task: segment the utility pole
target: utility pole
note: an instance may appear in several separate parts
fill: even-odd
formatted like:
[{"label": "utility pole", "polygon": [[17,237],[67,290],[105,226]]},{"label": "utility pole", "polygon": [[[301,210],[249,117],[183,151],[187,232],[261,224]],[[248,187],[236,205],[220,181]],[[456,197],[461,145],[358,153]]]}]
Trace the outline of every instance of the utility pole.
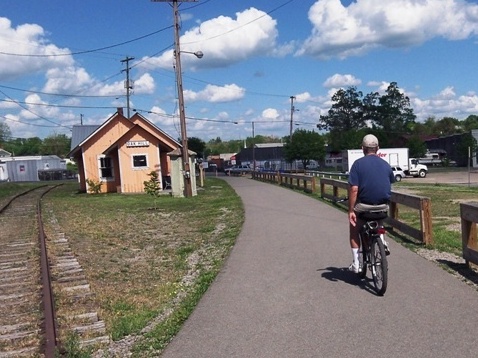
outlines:
[{"label": "utility pole", "polygon": [[181,135],[183,169],[184,187],[184,193],[185,197],[193,197],[190,166],[190,161],[186,128],[186,122],[182,78],[182,74],[180,54],[180,42],[179,31],[180,27],[179,23],[178,6],[178,2],[194,2],[197,0],[150,0],[154,2],[172,2],[173,6],[175,48],[174,53],[175,57],[176,77],[178,92],[179,111]]},{"label": "utility pole", "polygon": [[127,106],[127,114],[128,120],[130,117],[130,91],[133,87],[132,83],[130,83],[129,74],[130,67],[129,66],[129,61],[133,60],[135,58],[131,57],[127,57],[123,60],[121,60],[122,63],[126,63],[126,69],[121,72],[126,72],[126,79],[124,87],[126,88]]},{"label": "utility pole", "polygon": [[290,95],[291,103],[291,107],[290,124],[290,142],[292,142],[293,126],[293,114],[295,110],[294,105],[294,99],[297,97],[291,96]]},{"label": "utility pole", "polygon": [[255,150],[255,138],[254,125],[254,121],[252,121],[252,149],[253,165],[253,169],[254,173],[256,169]]}]

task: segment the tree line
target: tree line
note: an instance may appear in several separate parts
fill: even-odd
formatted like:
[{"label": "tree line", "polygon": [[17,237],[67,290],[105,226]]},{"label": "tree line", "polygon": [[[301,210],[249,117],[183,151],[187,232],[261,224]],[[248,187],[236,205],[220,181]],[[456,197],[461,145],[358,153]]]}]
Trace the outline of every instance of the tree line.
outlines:
[{"label": "tree line", "polygon": [[[396,82],[391,82],[384,93],[372,92],[365,95],[354,86],[338,90],[331,97],[332,104],[327,113],[318,118],[317,128],[320,132],[298,129],[290,136],[279,137],[258,135],[244,139],[223,141],[219,136],[206,142],[196,136],[188,138],[188,148],[197,153],[199,158],[206,158],[210,155],[218,155],[224,153],[239,153],[243,147],[251,148],[255,144],[285,142],[286,160],[323,160],[326,152],[339,152],[346,149],[360,148],[361,140],[366,133],[373,133],[378,137],[381,147],[408,147],[411,157],[422,157],[426,151],[425,139],[463,133],[464,137],[461,144],[463,152],[470,148],[476,149],[476,142],[471,135],[471,129],[478,129],[478,115],[470,115],[462,121],[449,116],[439,120],[431,116],[422,123],[417,122],[408,97],[401,91]],[[28,138],[11,138],[10,128],[4,123],[0,123],[0,147],[15,155],[57,155],[64,158],[70,150],[71,139],[65,135],[54,134],[42,140],[38,137]]]},{"label": "tree line", "polygon": [[15,156],[51,155],[56,155],[62,158],[66,157],[70,150],[71,138],[66,136],[65,134],[54,134],[42,139],[38,137],[24,138],[12,138],[10,128],[4,123],[0,123],[0,148],[5,150]]}]

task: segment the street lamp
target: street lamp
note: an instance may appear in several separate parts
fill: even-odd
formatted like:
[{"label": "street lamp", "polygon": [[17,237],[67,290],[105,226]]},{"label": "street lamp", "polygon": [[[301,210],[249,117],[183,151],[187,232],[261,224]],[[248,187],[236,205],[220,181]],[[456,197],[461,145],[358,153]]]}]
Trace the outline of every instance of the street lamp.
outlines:
[{"label": "street lamp", "polygon": [[184,96],[182,80],[181,58],[180,57],[181,52],[193,54],[199,59],[203,57],[203,53],[200,51],[195,52],[183,51],[180,50],[178,30],[176,33],[175,49],[174,53],[175,57],[178,94],[179,110],[182,150],[183,173],[185,188],[185,197],[192,197],[192,190],[189,152],[187,138],[186,119],[184,101]]},{"label": "street lamp", "polygon": [[183,50],[179,52],[184,53],[186,53],[195,55],[198,59],[201,59],[203,56],[204,55],[202,51],[198,51],[194,52],[186,51]]}]

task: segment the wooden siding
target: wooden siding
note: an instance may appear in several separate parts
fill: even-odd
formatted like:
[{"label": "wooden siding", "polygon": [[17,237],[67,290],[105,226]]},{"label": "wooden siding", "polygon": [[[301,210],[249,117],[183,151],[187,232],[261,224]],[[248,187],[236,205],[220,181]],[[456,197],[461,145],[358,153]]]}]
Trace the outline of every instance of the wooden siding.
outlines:
[{"label": "wooden siding", "polygon": [[[93,133],[80,144],[79,150],[73,150],[79,169],[80,191],[88,191],[87,179],[103,182],[101,193],[112,192],[135,193],[144,192],[144,182],[150,179],[149,174],[152,170],[158,172],[161,185],[164,176],[170,176],[172,166],[170,157],[166,154],[178,148],[179,143],[137,113],[129,120],[119,112],[111,117]],[[108,156],[111,160],[113,175],[110,179],[106,180],[100,176],[100,158]],[[134,167],[132,157],[136,155],[143,155],[147,158],[145,167]],[[128,145],[128,142],[144,142],[144,145]]]},{"label": "wooden siding", "polygon": [[[100,181],[99,159],[104,151],[120,137],[126,133],[133,125],[124,116],[117,114],[94,134],[87,141],[82,147],[85,180],[88,179],[96,181]],[[113,167],[113,179],[105,182],[103,179],[102,192],[115,192],[117,187],[119,184],[119,175],[118,168]]]},{"label": "wooden siding", "polygon": [[[159,142],[156,137],[139,127],[135,127],[122,138],[118,144],[118,158],[121,181],[121,192],[132,193],[144,192],[144,181],[150,180],[149,173],[155,171],[161,176],[161,165],[159,151]],[[145,155],[147,160],[146,167],[135,168],[133,165],[133,157],[136,155]],[[149,145],[145,146],[133,147],[127,145],[131,141],[147,141]]]}]

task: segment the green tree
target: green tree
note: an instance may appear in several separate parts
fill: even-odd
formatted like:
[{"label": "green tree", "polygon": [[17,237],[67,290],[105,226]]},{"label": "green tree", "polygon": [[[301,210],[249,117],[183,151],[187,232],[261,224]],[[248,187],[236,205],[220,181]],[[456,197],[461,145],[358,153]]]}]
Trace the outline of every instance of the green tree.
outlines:
[{"label": "green tree", "polygon": [[0,123],[0,147],[1,147],[7,142],[11,139],[11,131],[9,127],[6,123]]},{"label": "green tree", "polygon": [[413,158],[419,158],[424,156],[427,150],[427,148],[424,142],[420,139],[418,135],[413,135],[409,140],[407,144],[407,146],[409,149],[409,156]]},{"label": "green tree", "polygon": [[475,139],[471,134],[470,132],[463,134],[463,136],[462,140],[458,143],[456,148],[456,152],[458,156],[457,161],[468,164],[468,156],[469,150],[472,157],[477,151],[477,143]]},{"label": "green tree", "polygon": [[357,130],[365,127],[365,122],[363,114],[362,92],[357,90],[353,85],[346,90],[342,89],[338,90],[332,97],[333,104],[327,115],[321,115],[317,127],[323,130],[328,130],[332,132],[348,131],[353,129]]},{"label": "green tree", "polygon": [[197,153],[197,157],[202,159],[204,155],[204,151],[206,147],[206,143],[202,140],[200,138],[194,137],[189,137],[188,140],[188,149],[193,151]]},{"label": "green tree", "polygon": [[441,136],[451,135],[457,133],[462,132],[461,125],[460,127],[460,122],[458,119],[451,117],[445,117],[435,123],[434,133]]},{"label": "green tree", "polygon": [[337,152],[348,149],[360,149],[363,137],[367,134],[372,132],[369,130],[361,129],[363,130],[352,130],[341,132],[330,132],[329,135],[330,142],[329,149],[335,152]]},{"label": "green tree", "polygon": [[16,138],[13,140],[11,140],[5,144],[4,149],[10,152],[15,156],[40,155],[40,149],[42,145],[42,140],[36,136],[32,138]]},{"label": "green tree", "polygon": [[293,133],[292,138],[288,138],[284,146],[284,154],[286,161],[290,162],[290,163],[296,160],[301,160],[305,169],[311,160],[323,161],[325,157],[325,145],[324,138],[316,132],[302,129],[298,129]]},{"label": "green tree", "polygon": [[405,134],[410,132],[416,117],[411,107],[409,98],[402,93],[399,89],[396,82],[391,82],[387,89],[385,94],[380,97],[378,101],[378,105],[374,109],[376,112],[372,115],[375,128],[379,129],[389,136],[391,145],[393,142],[393,138],[396,138],[400,135]]},{"label": "green tree", "polygon": [[45,155],[56,155],[63,158],[70,152],[71,139],[64,134],[53,134],[53,135],[46,137],[43,141],[40,154]]},{"label": "green tree", "polygon": [[436,122],[434,117],[428,117],[423,123],[417,122],[415,122],[411,129],[411,131],[414,135],[423,136],[423,135],[428,136],[434,135],[435,131]]},{"label": "green tree", "polygon": [[474,129],[478,129],[478,115],[470,115],[461,123],[463,130],[466,132],[470,131]]}]

